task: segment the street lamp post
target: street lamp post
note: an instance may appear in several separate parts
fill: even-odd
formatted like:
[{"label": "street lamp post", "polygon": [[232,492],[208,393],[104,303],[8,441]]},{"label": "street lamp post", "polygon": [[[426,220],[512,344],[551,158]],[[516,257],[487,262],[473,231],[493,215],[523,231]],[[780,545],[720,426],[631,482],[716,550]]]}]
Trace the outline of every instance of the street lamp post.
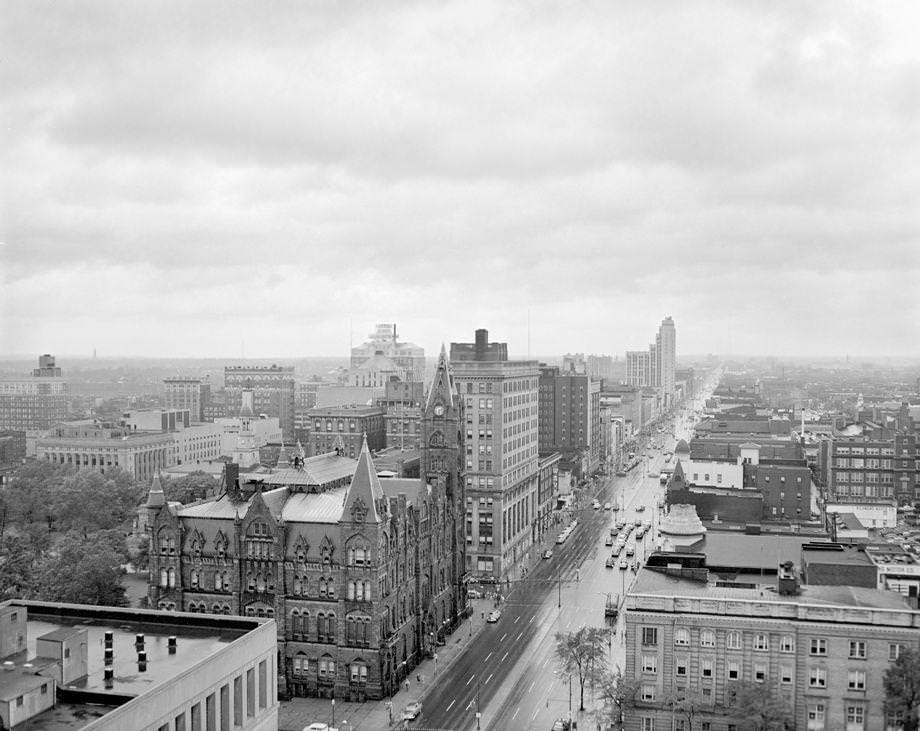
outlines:
[{"label": "street lamp post", "polygon": [[331,701],[332,709],[332,725],[334,728],[335,724],[335,700],[334,697]]}]

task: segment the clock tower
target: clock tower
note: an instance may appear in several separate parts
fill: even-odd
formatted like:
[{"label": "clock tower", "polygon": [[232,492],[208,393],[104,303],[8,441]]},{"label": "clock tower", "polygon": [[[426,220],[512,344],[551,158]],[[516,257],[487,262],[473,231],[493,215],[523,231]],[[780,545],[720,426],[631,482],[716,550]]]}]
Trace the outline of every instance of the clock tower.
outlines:
[{"label": "clock tower", "polygon": [[466,608],[466,595],[464,577],[466,572],[465,527],[465,491],[463,467],[463,402],[454,386],[446,351],[443,344],[434,377],[421,418],[421,445],[420,476],[431,488],[433,499],[443,508],[445,517],[444,530],[450,534],[444,536],[447,550],[451,553],[450,574],[455,616]]}]

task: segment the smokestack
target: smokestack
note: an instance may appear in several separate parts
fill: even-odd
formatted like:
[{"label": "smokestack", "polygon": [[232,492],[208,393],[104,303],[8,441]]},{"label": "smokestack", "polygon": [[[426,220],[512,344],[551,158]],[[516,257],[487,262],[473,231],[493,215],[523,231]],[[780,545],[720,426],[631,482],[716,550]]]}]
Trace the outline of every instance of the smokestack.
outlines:
[{"label": "smokestack", "polygon": [[488,343],[488,329],[477,329],[475,332],[475,350],[476,358],[479,359],[486,354]]}]

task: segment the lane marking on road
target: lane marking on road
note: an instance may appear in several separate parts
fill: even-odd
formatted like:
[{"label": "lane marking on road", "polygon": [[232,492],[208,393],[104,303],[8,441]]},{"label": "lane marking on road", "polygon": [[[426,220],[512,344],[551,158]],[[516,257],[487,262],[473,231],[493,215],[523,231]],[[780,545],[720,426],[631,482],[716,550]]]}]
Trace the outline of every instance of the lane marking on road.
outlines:
[{"label": "lane marking on road", "polygon": [[539,709],[536,709],[533,714],[531,718],[532,718],[532,722],[536,718],[539,712]]},{"label": "lane marking on road", "polygon": [[523,634],[523,629],[519,634],[516,639],[519,640],[520,640]]},{"label": "lane marking on road", "polygon": [[466,684],[467,686],[471,683],[474,678],[475,680],[475,674],[473,674],[467,682]]},{"label": "lane marking on road", "polygon": [[451,702],[447,707],[445,710],[445,712],[449,711],[456,701],[456,699],[455,699],[451,701]]},{"label": "lane marking on road", "polygon": [[512,720],[514,720],[520,709],[520,707],[517,707],[512,717]]},{"label": "lane marking on road", "polygon": [[489,658],[490,658],[493,653],[491,651],[486,657],[484,660],[484,662],[487,662]]},{"label": "lane marking on road", "polygon": [[501,642],[507,637],[507,633],[506,633],[501,637],[500,642]]},{"label": "lane marking on road", "polygon": [[486,686],[492,678],[494,674],[495,673],[491,673],[485,682]]},{"label": "lane marking on road", "polygon": [[534,614],[531,618],[528,623],[529,624],[533,622],[536,616],[536,614]]},{"label": "lane marking on road", "polygon": [[514,624],[518,624],[517,623],[521,617],[519,614],[514,621]]},{"label": "lane marking on road", "polygon": [[507,651],[501,659],[500,662],[502,662],[507,658],[510,651],[508,653]]},{"label": "lane marking on road", "polygon": [[535,684],[535,680],[534,682],[533,680],[527,692],[532,692],[533,689]]}]

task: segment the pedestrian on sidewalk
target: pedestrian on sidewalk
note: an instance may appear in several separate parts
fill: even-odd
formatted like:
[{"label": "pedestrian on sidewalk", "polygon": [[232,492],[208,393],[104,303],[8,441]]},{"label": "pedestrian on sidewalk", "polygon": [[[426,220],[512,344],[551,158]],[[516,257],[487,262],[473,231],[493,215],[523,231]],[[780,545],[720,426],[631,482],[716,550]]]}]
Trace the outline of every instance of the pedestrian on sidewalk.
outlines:
[{"label": "pedestrian on sidewalk", "polygon": [[410,682],[408,678],[406,678],[405,683],[405,688],[408,693],[410,689]]}]

